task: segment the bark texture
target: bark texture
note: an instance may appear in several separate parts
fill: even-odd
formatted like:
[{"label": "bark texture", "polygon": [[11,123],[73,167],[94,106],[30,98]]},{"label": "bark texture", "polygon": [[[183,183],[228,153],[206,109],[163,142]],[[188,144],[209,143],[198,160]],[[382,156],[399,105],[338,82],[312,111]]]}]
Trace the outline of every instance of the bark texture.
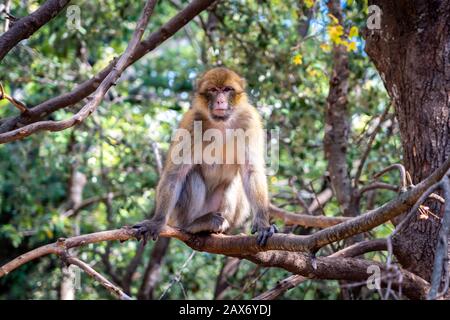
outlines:
[{"label": "bark texture", "polygon": [[[398,120],[403,148],[403,159],[406,169],[411,173],[414,183],[421,181],[444,162],[450,152],[449,133],[450,79],[450,1],[424,0],[371,0],[368,5],[377,5],[381,10],[381,28],[377,30],[366,30],[366,50],[379,72],[395,107],[395,113]],[[435,218],[421,219],[416,215],[407,222],[406,227],[394,239],[394,253],[404,267],[426,279],[430,279],[439,224]],[[430,209],[440,215],[441,208],[435,203],[430,203]]]}]

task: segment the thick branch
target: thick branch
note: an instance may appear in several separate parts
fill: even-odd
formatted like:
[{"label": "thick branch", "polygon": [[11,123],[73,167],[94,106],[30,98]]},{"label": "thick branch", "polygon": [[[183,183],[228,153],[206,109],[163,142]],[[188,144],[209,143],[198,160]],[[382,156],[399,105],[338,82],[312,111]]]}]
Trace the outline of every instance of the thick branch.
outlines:
[{"label": "thick branch", "polygon": [[35,32],[61,12],[70,0],[47,0],[44,4],[31,14],[29,16],[22,18],[15,22],[9,30],[0,36],[0,62],[8,52],[21,41],[30,37]]},{"label": "thick branch", "polygon": [[[387,247],[386,240],[382,239],[378,239],[376,240],[370,240],[357,243],[352,245],[329,256],[330,257],[353,257],[361,255],[368,252],[386,250]],[[288,290],[293,288],[306,281],[310,279],[301,275],[294,274],[278,282],[275,287],[257,296],[252,300],[271,300],[275,299],[281,295]]]},{"label": "thick branch", "polygon": [[[269,251],[267,252],[262,252],[251,255],[239,255],[239,257],[244,258],[262,266],[282,268],[310,279],[344,280],[358,282],[366,282],[368,278],[367,267],[375,265],[379,267],[381,272],[380,277],[383,284],[393,281],[390,271],[386,269],[385,265],[377,262],[353,258],[318,257],[314,267],[308,254],[302,253],[295,253],[283,251]],[[425,299],[429,286],[428,282],[408,271],[401,270],[402,278],[401,283],[392,283],[397,287],[401,284],[402,291],[408,297],[414,299]]]}]

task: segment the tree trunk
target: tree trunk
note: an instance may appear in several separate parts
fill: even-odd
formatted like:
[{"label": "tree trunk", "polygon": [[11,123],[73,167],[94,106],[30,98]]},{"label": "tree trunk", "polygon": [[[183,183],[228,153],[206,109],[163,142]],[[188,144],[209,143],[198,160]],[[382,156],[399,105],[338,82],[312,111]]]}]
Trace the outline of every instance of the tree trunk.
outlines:
[{"label": "tree trunk", "polygon": [[[71,169],[72,172],[69,183],[69,201],[68,209],[76,208],[82,203],[83,197],[83,191],[86,184],[87,180],[86,176],[82,173],[76,170],[76,165],[73,165]],[[63,267],[63,276],[61,281],[60,290],[60,300],[75,300],[76,271],[77,269],[73,266]],[[75,216],[73,219],[73,235],[80,235],[79,224],[79,216]],[[72,249],[68,251],[72,254],[75,254],[78,250]]]},{"label": "tree trunk", "polygon": [[[375,64],[395,107],[395,113],[398,120],[403,150],[403,161],[406,168],[412,175],[414,184],[421,181],[442,164],[450,152],[449,127],[450,81],[450,0],[371,0],[368,5],[377,5],[381,10],[380,29],[366,29],[366,51]],[[401,265],[429,281],[433,268],[434,250],[439,229],[439,222],[431,216],[427,219],[419,219],[418,213],[406,222],[406,227],[394,238],[393,245],[395,254]],[[441,216],[439,205],[431,203],[430,210]]]}]

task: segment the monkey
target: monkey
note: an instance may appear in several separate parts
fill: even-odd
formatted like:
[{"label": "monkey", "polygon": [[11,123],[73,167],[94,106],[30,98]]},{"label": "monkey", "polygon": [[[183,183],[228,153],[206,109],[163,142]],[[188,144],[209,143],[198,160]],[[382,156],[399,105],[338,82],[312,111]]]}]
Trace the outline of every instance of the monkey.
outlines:
[{"label": "monkey", "polygon": [[[183,162],[174,161],[183,142],[175,141],[171,144],[162,174],[156,190],[156,208],[152,218],[134,225],[138,239],[143,239],[144,243],[150,238],[156,240],[162,229],[166,224],[194,234],[199,233],[224,233],[231,229],[241,226],[253,211],[252,234],[257,233],[257,243],[263,247],[269,238],[278,231],[275,225],[269,223],[269,199],[264,157],[264,133],[261,119],[255,107],[250,104],[246,92],[246,81],[235,72],[225,67],[216,67],[205,72],[198,80],[190,109],[183,115],[178,130],[188,133],[188,140],[183,143],[191,148]],[[202,155],[206,150],[205,141],[194,138],[196,125],[205,137],[210,128],[219,133],[217,140],[218,148],[212,154],[213,162],[195,161],[195,150],[200,150]],[[246,142],[239,144],[237,135],[229,134],[233,132],[245,132]],[[238,159],[241,154],[244,159]]]}]

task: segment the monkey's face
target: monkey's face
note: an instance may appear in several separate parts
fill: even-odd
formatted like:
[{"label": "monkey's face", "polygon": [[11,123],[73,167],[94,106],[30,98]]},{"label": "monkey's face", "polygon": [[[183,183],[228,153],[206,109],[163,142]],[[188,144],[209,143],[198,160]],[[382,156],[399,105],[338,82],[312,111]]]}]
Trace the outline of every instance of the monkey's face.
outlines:
[{"label": "monkey's face", "polygon": [[221,85],[216,87],[211,87],[206,90],[205,95],[208,101],[208,107],[210,111],[213,118],[217,120],[225,120],[229,118],[233,110],[236,95],[236,91],[233,87],[229,86],[222,87]]},{"label": "monkey's face", "polygon": [[225,121],[232,115],[236,107],[238,107],[240,101],[245,95],[244,89],[245,85],[245,81],[238,76],[235,72],[225,68],[214,68],[207,72],[198,82],[198,92],[206,101],[206,106],[212,118],[218,121]]}]

